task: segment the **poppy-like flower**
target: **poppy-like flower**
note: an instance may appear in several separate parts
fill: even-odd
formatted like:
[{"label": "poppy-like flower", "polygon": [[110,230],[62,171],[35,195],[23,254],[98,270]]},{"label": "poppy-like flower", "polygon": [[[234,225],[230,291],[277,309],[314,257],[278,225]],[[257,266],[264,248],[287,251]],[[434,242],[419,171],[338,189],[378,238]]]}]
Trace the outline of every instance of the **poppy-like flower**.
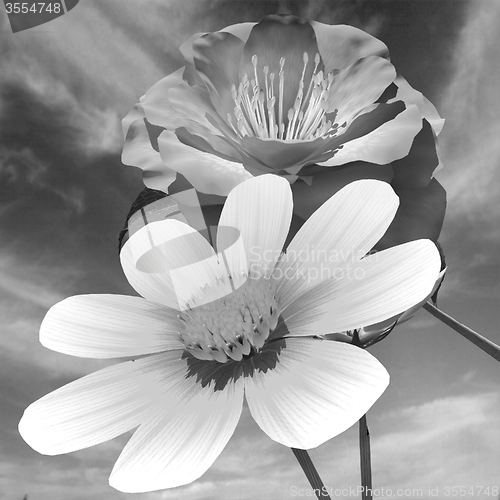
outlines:
[{"label": "poppy-like flower", "polygon": [[[276,175],[263,175],[238,185],[228,196],[218,226],[216,251],[195,229],[174,219],[150,223],[132,235],[121,251],[122,266],[129,282],[142,297],[110,295],[84,295],[67,298],[50,309],[41,325],[40,338],[44,346],[66,354],[96,358],[139,357],[90,374],[51,393],[28,407],[18,427],[22,436],[36,451],[51,455],[65,453],[101,443],[139,426],[119,457],[110,477],[110,485],[124,492],[148,491],[186,484],[201,476],[213,463],[231,437],[239,419],[244,397],[257,424],[270,438],[286,446],[307,449],[318,446],[353,425],[383,393],[390,379],[386,370],[370,353],[358,347],[322,338],[333,328],[339,331],[377,322],[412,306],[428,294],[439,272],[440,258],[432,241],[414,241],[377,253],[375,260],[365,255],[384,232],[397,211],[398,199],[388,184],[368,179],[348,185],[319,208],[296,234],[285,254],[281,252],[290,226],[293,206],[290,184]],[[316,256],[335,256],[323,260],[320,275]]]},{"label": "poppy-like flower", "polygon": [[[229,26],[218,32],[194,35],[180,47],[187,65],[152,86],[123,122],[126,140],[122,157],[124,164],[142,167],[146,186],[171,194],[179,188],[173,180],[187,181],[200,193],[225,197],[234,186],[251,176],[272,173],[285,177],[293,184],[295,214],[305,220],[326,200],[350,181],[366,178],[378,179],[391,183],[401,201],[400,209],[388,231],[378,243],[378,249],[421,238],[437,239],[443,222],[446,192],[432,176],[439,163],[435,141],[444,123],[432,104],[398,75],[389,60],[388,48],[381,41],[354,27],[342,25],[328,25],[291,16],[270,15],[258,23],[246,23]],[[216,196],[203,196],[203,204],[221,204],[222,200]]]}]

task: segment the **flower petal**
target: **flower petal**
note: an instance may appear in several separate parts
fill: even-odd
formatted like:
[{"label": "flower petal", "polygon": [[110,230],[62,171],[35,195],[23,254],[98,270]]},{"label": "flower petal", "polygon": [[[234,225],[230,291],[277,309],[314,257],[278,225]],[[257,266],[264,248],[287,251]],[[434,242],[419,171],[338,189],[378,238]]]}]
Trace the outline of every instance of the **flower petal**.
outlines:
[{"label": "flower petal", "polygon": [[442,226],[446,208],[446,192],[436,179],[433,179],[427,187],[418,189],[395,189],[400,199],[400,206],[393,221],[385,234],[375,248],[379,250],[414,240],[426,238],[437,242]]},{"label": "flower petal", "polygon": [[169,89],[173,88],[179,85],[183,82],[182,75],[184,68],[180,68],[174,72],[159,81],[149,89],[145,95],[141,99],[141,105],[147,119],[151,124],[163,127],[171,123],[170,108],[170,104],[167,96]]},{"label": "flower petal", "polygon": [[[377,165],[365,162],[354,162],[344,166],[335,168],[321,167],[321,170],[313,175],[311,185],[309,185],[305,182],[296,182],[292,185],[292,189],[294,197],[294,213],[306,220],[316,210],[332,196],[345,186],[354,181],[365,179],[374,179],[390,183],[393,176],[393,170],[391,165]],[[300,172],[306,174],[308,170],[303,170]]]},{"label": "flower petal", "polygon": [[152,147],[149,135],[144,120],[145,117],[141,105],[136,105],[123,121],[125,137],[125,143],[123,148],[121,160],[125,165],[135,166],[143,169],[143,180],[146,186],[152,189],[160,190],[167,193],[170,186],[175,180],[176,172],[165,166],[161,159],[160,154]]},{"label": "flower petal", "polygon": [[[226,385],[223,390],[215,390],[212,384],[202,387],[196,376],[177,376],[176,384],[170,384],[168,392],[160,399],[158,409],[145,420],[125,447],[114,467],[110,477],[110,485],[120,491],[133,493],[150,491],[179,486],[192,482],[201,476],[213,463],[222,451],[233,433],[242,411],[243,395],[243,380],[234,381]],[[176,367],[177,374],[181,375],[181,369]],[[184,358],[179,363],[187,364]]]},{"label": "flower petal", "polygon": [[182,174],[199,192],[227,196],[232,189],[243,181],[253,177],[240,163],[229,161],[212,154],[206,153],[181,143],[172,131],[163,131],[157,140],[163,162],[173,170]]},{"label": "flower petal", "polygon": [[[412,318],[415,313],[430,299],[439,288],[444,278],[446,268],[440,272],[432,290],[423,300],[403,313],[394,316],[382,322],[381,322],[361,328],[358,332],[359,341],[361,346],[365,348],[381,340],[392,331],[395,326],[407,321]],[[327,334],[324,338],[329,338],[336,334]],[[352,342],[352,337],[348,339]]]},{"label": "flower petal", "polygon": [[[286,180],[274,175],[267,174],[249,180],[236,187],[229,195],[224,206],[220,219],[219,226],[234,227],[240,231],[248,266],[253,272],[255,278],[268,273],[274,266],[280,254],[290,227],[293,208],[292,195],[290,185]],[[241,253],[227,255],[229,267],[234,275],[238,276],[242,272]],[[217,239],[217,248],[227,248],[231,242],[226,241],[227,233],[222,231]]]},{"label": "flower petal", "polygon": [[219,31],[230,33],[237,37],[244,42],[247,41],[252,29],[258,23],[248,22],[240,23],[228,26]]},{"label": "flower petal", "polygon": [[381,124],[364,135],[359,136],[346,142],[348,135],[358,120],[363,120],[369,117],[371,113],[358,117],[349,128],[347,132],[339,137],[342,141],[342,149],[336,152],[334,156],[327,160],[317,163],[321,166],[334,166],[360,160],[383,165],[404,157],[410,150],[413,140],[422,127],[422,120],[417,106],[411,105],[392,119]]},{"label": "flower petal", "polygon": [[215,114],[205,90],[187,85],[183,80],[182,75],[185,68],[181,68],[164,78],[151,87],[141,99],[141,104],[147,119],[149,123],[172,130],[183,127],[195,134],[208,138],[212,135],[216,136],[220,134],[219,130],[213,126],[207,118],[207,114]]},{"label": "flower petal", "polygon": [[136,104],[130,111],[122,120],[122,130],[124,139],[126,139],[130,126],[135,122],[139,120],[144,120],[145,118],[144,110],[140,104]]},{"label": "flower petal", "polygon": [[370,56],[358,60],[341,72],[336,76],[328,93],[327,101],[328,105],[328,112],[333,112],[336,108],[338,111],[336,122],[341,123],[346,122],[350,123],[353,117],[362,110],[373,104],[396,77],[396,71],[392,64],[387,60],[383,58],[374,56]]},{"label": "flower petal", "polygon": [[[232,162],[241,163],[242,153],[235,147],[236,143],[226,136],[208,135],[206,131],[201,131],[199,135],[192,133],[185,127],[182,127],[175,130],[175,133],[180,142],[197,150],[215,155],[221,158]],[[221,123],[220,118],[218,123]],[[190,127],[189,128],[194,129],[194,127]]]},{"label": "flower petal", "polygon": [[193,43],[197,40],[203,36],[207,34],[207,32],[201,32],[192,35],[184,42],[179,46],[179,50],[188,64],[194,65],[194,56]]},{"label": "flower petal", "polygon": [[440,271],[441,259],[435,244],[427,240],[419,240],[400,245],[368,256],[358,262],[354,262],[332,279],[326,279],[317,285],[308,289],[304,295],[298,297],[281,313],[291,335],[314,335],[351,330],[380,322],[405,311],[425,298],[432,290]]},{"label": "flower petal", "polygon": [[225,120],[228,113],[232,113],[235,105],[231,92],[232,85],[238,87],[238,72],[243,51],[244,43],[238,37],[226,32],[216,32],[204,35],[193,42],[193,56],[196,69],[208,89],[211,101],[220,116]]},{"label": "flower petal", "polygon": [[310,338],[304,339],[288,338],[275,367],[266,371],[255,371],[252,377],[245,378],[245,392],[251,414],[261,428],[271,439],[289,447],[308,449],[316,447],[344,431],[356,423],[383,393],[389,382],[389,375],[383,366],[369,353],[356,347],[338,342],[333,342]]},{"label": "flower petal", "polygon": [[[263,139],[256,137],[245,136],[240,141],[241,148],[251,157],[255,158],[265,165],[273,169],[277,173],[282,170],[291,168],[295,166],[299,167],[307,163],[310,158],[314,158],[323,152],[329,141],[321,137],[313,140],[285,140]],[[264,167],[261,171],[267,171]]]},{"label": "flower petal", "polygon": [[[304,87],[307,91],[313,72],[315,55],[319,52],[314,31],[308,21],[291,15],[268,15],[253,27],[245,45],[239,73],[240,80],[246,73],[249,81],[255,79],[254,56],[258,58],[255,60],[259,86],[265,89],[264,78],[264,67],[268,66],[269,74],[274,73],[276,77],[274,81],[274,96],[282,96],[284,116],[295,103],[304,66],[304,53],[307,53],[308,61],[304,77]],[[283,93],[279,91],[280,61],[283,57],[284,63],[283,71],[284,81]],[[324,70],[321,60],[316,71]],[[250,95],[254,94],[251,89]]]},{"label": "flower petal", "polygon": [[230,283],[218,282],[217,278],[224,278],[228,273],[223,263],[218,260],[211,246],[195,229],[177,220],[169,219],[148,224],[133,234],[123,247],[120,256],[123,269],[128,281],[137,292],[147,299],[175,309],[182,309],[186,307],[186,301],[197,295],[203,286],[218,284],[221,296],[231,293]]},{"label": "flower petal", "polygon": [[434,295],[439,288],[444,278],[447,269],[445,267],[439,274],[432,290],[425,299],[420,302],[415,306],[405,311],[398,319],[398,324],[405,322],[412,318],[417,311]]},{"label": "flower petal", "polygon": [[421,130],[416,136],[410,149],[407,155],[392,163],[394,171],[393,185],[395,189],[404,188],[423,188],[428,185],[439,163],[439,159],[437,154],[435,136],[429,123],[423,119],[423,125]]},{"label": "flower petal", "polygon": [[40,341],[45,347],[62,353],[81,357],[98,358],[114,358],[140,355],[175,349],[183,349],[184,345],[178,338],[177,311],[147,301],[142,298],[116,295],[81,295],[67,298],[53,306],[45,316],[40,329]]},{"label": "flower petal", "polygon": [[280,278],[277,291],[284,318],[287,307],[323,279],[329,281],[339,271],[343,274],[342,270],[350,262],[356,262],[369,251],[385,232],[396,212],[399,200],[388,183],[367,179],[354,182],[343,188],[326,202],[308,219],[288,246],[287,251],[278,264],[273,274],[276,278]]},{"label": "flower petal", "polygon": [[27,408],[19,424],[19,431],[24,440],[34,449],[42,454],[53,455],[71,452],[92,446],[114,438],[138,426],[154,405],[162,391],[163,372],[170,357],[175,356],[180,357],[179,351],[170,351],[123,363],[102,369],[64,386],[38,400]]},{"label": "flower petal", "polygon": [[[251,30],[256,23],[247,22],[245,23],[240,23],[228,26],[218,31],[225,32],[230,33],[238,38],[244,42],[246,42],[250,34]],[[208,33],[202,32],[193,35],[184,42],[179,48],[181,53],[187,62],[194,65],[194,60],[193,43],[197,40]]]},{"label": "flower petal", "polygon": [[389,52],[387,46],[380,40],[359,29],[345,25],[329,25],[314,21],[309,21],[314,29],[317,39],[319,50],[324,62],[326,72],[332,70],[345,68],[361,58],[373,55],[389,59]]},{"label": "flower petal", "polygon": [[432,103],[419,92],[411,87],[407,81],[402,76],[397,76],[394,83],[398,86],[396,95],[392,100],[396,101],[398,100],[402,100],[407,104],[413,104],[417,105],[421,113],[422,117],[430,123],[436,136],[440,134],[445,122],[445,120],[441,118],[438,112]]}]

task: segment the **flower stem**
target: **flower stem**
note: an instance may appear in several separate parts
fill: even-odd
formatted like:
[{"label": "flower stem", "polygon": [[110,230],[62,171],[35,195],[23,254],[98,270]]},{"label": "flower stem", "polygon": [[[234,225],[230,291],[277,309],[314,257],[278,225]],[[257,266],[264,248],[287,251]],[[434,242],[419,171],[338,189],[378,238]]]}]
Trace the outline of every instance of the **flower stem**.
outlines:
[{"label": "flower stem", "polygon": [[422,306],[429,313],[460,334],[478,347],[498,361],[500,361],[500,347],[494,343],[456,320],[450,316],[441,311],[431,303],[428,302]]},{"label": "flower stem", "polygon": [[311,485],[318,499],[323,500],[331,500],[330,496],[327,493],[327,491],[307,451],[301,449],[291,448],[291,449],[299,463]]},{"label": "flower stem", "polygon": [[364,415],[359,421],[359,434],[360,456],[361,482],[362,488],[362,500],[372,500],[372,485],[371,462],[370,439],[370,435],[367,424],[366,415]]}]

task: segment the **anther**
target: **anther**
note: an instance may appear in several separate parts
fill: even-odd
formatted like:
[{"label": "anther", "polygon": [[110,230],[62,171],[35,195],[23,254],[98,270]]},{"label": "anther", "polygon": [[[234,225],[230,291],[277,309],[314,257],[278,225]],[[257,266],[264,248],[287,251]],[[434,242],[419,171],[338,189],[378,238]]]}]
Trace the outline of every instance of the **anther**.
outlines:
[{"label": "anther", "polygon": [[303,67],[296,91],[296,96],[292,106],[288,111],[284,109],[285,87],[285,57],[280,57],[279,62],[278,82],[275,88],[276,73],[271,71],[269,64],[261,67],[262,76],[260,82],[258,77],[259,59],[255,53],[251,58],[254,76],[250,81],[245,73],[238,86],[231,85],[231,95],[235,104],[234,113],[237,125],[233,125],[232,117],[228,114],[227,122],[234,132],[241,137],[250,136],[266,139],[295,140],[310,140],[320,137],[329,137],[333,131],[325,128],[324,117],[327,111],[326,94],[334,82],[334,74],[331,70],[326,76],[322,70],[317,71],[321,60],[319,53],[314,54],[314,67],[307,83],[306,75],[310,57],[307,52],[303,52]]}]

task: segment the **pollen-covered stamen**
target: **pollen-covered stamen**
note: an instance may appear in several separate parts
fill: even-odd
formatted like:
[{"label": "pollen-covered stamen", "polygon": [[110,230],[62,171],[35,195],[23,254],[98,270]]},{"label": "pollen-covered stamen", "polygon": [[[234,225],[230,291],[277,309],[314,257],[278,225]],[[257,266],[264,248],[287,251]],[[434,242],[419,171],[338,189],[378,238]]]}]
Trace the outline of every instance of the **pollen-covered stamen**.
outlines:
[{"label": "pollen-covered stamen", "polygon": [[272,281],[265,279],[255,279],[249,278],[242,286],[229,295],[209,303],[181,312],[179,316],[181,327],[179,332],[180,338],[184,344],[187,351],[197,358],[204,360],[213,360],[224,363],[231,359],[238,362],[245,356],[250,356],[258,352],[263,346],[269,335],[277,327],[280,309],[275,297],[275,288]]},{"label": "pollen-covered stamen", "polygon": [[284,85],[284,70],[285,58],[281,56],[280,60],[279,83],[279,90],[278,94],[279,98],[279,116],[278,118],[280,139],[283,139],[284,135],[284,129],[285,127],[283,119],[283,107]]},{"label": "pollen-covered stamen", "polygon": [[270,73],[267,65],[262,68],[263,78],[259,79],[258,62],[258,55],[252,55],[252,61],[254,77],[250,81],[245,73],[237,89],[234,84],[231,89],[232,97],[235,103],[234,114],[238,125],[234,126],[231,114],[227,115],[228,123],[239,137],[245,136],[286,140],[313,140],[320,137],[326,138],[336,136],[339,126],[331,119],[327,119],[327,97],[334,80],[333,72],[324,75],[322,70],[317,71],[321,61],[319,53],[314,56],[314,68],[306,90],[306,75],[309,62],[309,55],[304,51],[302,72],[298,85],[296,97],[293,102],[293,107],[287,110],[284,109],[284,101],[286,80],[285,71],[285,58],[281,57],[279,61],[279,68],[278,81],[275,88],[275,72]]}]

